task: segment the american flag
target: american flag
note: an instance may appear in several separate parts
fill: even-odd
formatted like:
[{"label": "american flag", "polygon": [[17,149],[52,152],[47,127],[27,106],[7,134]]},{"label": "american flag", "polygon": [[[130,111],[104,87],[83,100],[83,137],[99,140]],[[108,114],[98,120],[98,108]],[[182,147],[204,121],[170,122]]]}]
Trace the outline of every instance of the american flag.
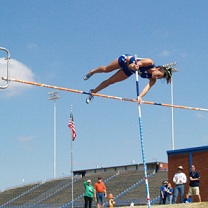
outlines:
[{"label": "american flag", "polygon": [[70,117],[68,125],[69,129],[70,128],[72,139],[72,141],[74,141],[76,136],[76,131],[73,119],[73,115],[74,114],[70,113]]}]

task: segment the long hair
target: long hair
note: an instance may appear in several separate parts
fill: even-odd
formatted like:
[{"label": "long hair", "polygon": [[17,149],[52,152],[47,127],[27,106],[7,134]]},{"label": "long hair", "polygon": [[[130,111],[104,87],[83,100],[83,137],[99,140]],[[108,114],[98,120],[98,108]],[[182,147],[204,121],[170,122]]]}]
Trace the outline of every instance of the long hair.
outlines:
[{"label": "long hair", "polygon": [[165,78],[167,82],[168,83],[166,84],[171,83],[172,73],[172,69],[170,67],[158,66],[155,68],[160,68],[161,71],[164,71],[164,78]]}]

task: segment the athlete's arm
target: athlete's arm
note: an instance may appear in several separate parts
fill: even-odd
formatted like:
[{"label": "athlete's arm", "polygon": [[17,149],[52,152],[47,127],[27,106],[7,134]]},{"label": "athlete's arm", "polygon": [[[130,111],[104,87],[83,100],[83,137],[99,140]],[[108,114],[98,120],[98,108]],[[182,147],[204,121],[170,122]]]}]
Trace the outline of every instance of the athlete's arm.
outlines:
[{"label": "athlete's arm", "polygon": [[143,67],[150,66],[154,64],[154,61],[152,59],[148,58],[145,58],[137,62],[137,64],[135,63],[130,64],[129,67],[130,68],[133,70],[137,70],[140,68],[138,67]]},{"label": "athlete's arm", "polygon": [[139,67],[141,67],[144,66],[142,67],[153,65],[154,63],[154,61],[153,60],[149,58],[147,58],[140,60],[138,63]]},{"label": "athlete's arm", "polygon": [[150,78],[148,83],[144,88],[142,91],[139,96],[139,102],[141,105],[142,101],[142,98],[145,96],[152,86],[156,83],[156,79]]}]

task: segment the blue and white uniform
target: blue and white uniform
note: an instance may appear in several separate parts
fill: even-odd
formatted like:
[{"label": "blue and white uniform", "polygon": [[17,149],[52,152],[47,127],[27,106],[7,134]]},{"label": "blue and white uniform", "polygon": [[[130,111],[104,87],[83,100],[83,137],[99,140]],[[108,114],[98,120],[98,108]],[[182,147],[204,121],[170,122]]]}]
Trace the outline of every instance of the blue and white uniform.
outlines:
[{"label": "blue and white uniform", "polygon": [[[132,56],[130,54],[123,54],[125,55],[121,55],[118,59],[118,63],[122,68],[122,69],[127,76],[130,77],[134,72],[135,74],[135,71],[131,69],[127,66],[127,62],[126,59],[128,56]],[[155,67],[155,64],[152,65],[143,67],[140,67],[139,70],[139,76],[143,78],[148,78],[148,79],[152,77],[152,74],[149,74],[147,71],[150,69]],[[129,64],[133,63],[135,61],[135,57],[133,56],[130,58],[129,63]],[[137,60],[138,62],[142,60],[142,58],[137,58]]]}]

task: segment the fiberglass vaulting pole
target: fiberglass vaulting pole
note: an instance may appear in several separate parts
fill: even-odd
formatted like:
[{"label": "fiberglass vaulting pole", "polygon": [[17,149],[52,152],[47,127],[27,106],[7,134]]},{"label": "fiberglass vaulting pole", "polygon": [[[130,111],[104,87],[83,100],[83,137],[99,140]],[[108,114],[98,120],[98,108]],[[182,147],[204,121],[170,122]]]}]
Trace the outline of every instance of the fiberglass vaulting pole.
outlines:
[{"label": "fiberglass vaulting pole", "polygon": [[[149,187],[148,182],[147,169],[145,157],[144,146],[143,132],[142,125],[141,113],[141,109],[139,101],[139,85],[138,70],[136,70],[136,90],[137,94],[138,108],[139,123],[140,135],[141,144],[142,156],[143,163],[144,169],[145,184],[146,188],[146,193],[148,208],[150,208],[151,207],[150,200]],[[137,66],[137,57],[135,54],[135,63]]]}]

